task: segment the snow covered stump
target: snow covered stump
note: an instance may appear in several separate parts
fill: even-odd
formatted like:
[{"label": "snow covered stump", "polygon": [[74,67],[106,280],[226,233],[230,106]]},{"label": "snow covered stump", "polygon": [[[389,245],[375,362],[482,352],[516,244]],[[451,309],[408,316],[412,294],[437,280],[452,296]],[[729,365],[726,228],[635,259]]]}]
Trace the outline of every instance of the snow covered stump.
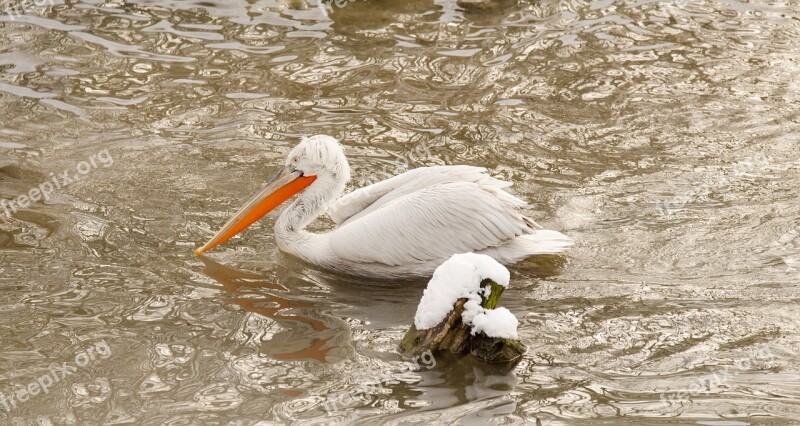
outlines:
[{"label": "snow covered stump", "polygon": [[413,324],[400,343],[401,353],[407,357],[418,356],[427,351],[443,351],[455,354],[470,354],[479,360],[490,363],[517,363],[526,351],[525,345],[517,339],[518,321],[510,311],[497,305],[510,277],[509,270],[487,255],[467,253],[453,256],[437,268],[424,293],[417,310]]}]

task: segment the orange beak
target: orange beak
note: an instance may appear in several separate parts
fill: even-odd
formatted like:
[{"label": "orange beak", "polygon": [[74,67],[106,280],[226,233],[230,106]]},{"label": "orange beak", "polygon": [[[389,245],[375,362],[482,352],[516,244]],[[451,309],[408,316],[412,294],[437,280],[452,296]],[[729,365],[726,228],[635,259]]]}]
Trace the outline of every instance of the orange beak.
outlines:
[{"label": "orange beak", "polygon": [[315,180],[317,176],[303,176],[301,171],[292,171],[285,167],[259,192],[253,197],[203,246],[195,250],[194,254],[198,256],[225,242],[264,216],[284,202],[310,185]]}]

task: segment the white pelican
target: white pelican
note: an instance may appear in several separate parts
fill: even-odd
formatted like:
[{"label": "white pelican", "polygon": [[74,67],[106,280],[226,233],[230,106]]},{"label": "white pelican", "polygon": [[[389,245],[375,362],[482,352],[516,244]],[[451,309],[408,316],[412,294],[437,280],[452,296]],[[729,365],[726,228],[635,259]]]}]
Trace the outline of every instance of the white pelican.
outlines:
[{"label": "white pelican", "polygon": [[[454,254],[468,252],[487,254],[503,264],[511,264],[533,255],[562,253],[573,243],[561,232],[545,230],[518,211],[526,203],[504,191],[511,184],[489,176],[484,168],[460,165],[417,168],[341,196],[350,177],[350,168],[342,147],[334,137],[319,135],[304,139],[291,150],[284,166],[261,191],[252,198],[203,246],[194,252],[198,256],[226,241],[296,194],[300,194],[280,215],[274,227],[277,244],[281,250],[312,264],[346,274],[378,278],[396,278],[430,276],[435,268]],[[304,229],[326,211],[339,227],[325,234],[314,234]]]}]

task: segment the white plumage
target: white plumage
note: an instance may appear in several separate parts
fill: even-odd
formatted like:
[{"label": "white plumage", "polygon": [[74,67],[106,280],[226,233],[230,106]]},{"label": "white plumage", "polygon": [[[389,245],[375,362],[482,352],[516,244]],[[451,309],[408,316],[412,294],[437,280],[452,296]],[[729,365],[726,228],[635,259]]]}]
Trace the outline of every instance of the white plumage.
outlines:
[{"label": "white plumage", "polygon": [[[573,243],[570,239],[557,231],[544,230],[520,212],[524,202],[504,191],[512,184],[490,177],[484,168],[468,166],[443,166],[419,168],[340,196],[350,176],[350,169],[340,144],[330,136],[314,136],[303,140],[289,155],[284,171],[302,176],[316,176],[315,180],[283,211],[275,225],[276,239],[281,249],[306,261],[326,268],[354,275],[392,278],[430,276],[436,267],[456,253],[472,252],[486,254],[505,264],[514,263],[532,255],[562,253]],[[339,227],[327,233],[316,234],[306,231],[305,227],[326,211]]]}]

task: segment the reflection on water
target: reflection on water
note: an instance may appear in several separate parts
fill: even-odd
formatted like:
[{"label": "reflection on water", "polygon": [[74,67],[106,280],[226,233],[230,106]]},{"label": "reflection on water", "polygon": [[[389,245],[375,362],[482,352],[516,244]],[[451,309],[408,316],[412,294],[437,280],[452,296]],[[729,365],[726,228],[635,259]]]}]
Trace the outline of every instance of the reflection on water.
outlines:
[{"label": "reflection on water", "polygon": [[[682,421],[784,421],[800,418],[798,287],[800,260],[799,150],[800,114],[798,47],[798,1],[537,1],[373,0],[322,4],[312,1],[137,1],[55,2],[0,21],[0,200],[15,200],[51,177],[107,149],[115,165],[94,168],[79,180],[9,215],[0,208],[0,392],[7,398],[94,343],[105,339],[113,353],[7,411],[0,400],[0,423],[65,424],[122,423],[170,424],[285,423],[562,423],[606,421],[639,425],[669,416]],[[421,165],[477,164],[514,183],[513,192],[530,202],[529,215],[548,228],[561,230],[578,241],[567,260],[539,257],[514,268],[504,304],[521,319],[520,334],[531,351],[511,374],[464,360],[437,358],[434,367],[409,365],[395,350],[412,317],[425,283],[356,281],[315,270],[277,252],[271,233],[274,215],[203,260],[191,255],[274,170],[301,135],[327,133],[343,140],[354,172],[353,188]],[[331,395],[347,396],[335,409],[325,409]],[[316,230],[333,226],[323,219]]]},{"label": "reflection on water", "polygon": [[[328,347],[336,335],[349,336],[347,323],[338,318],[325,314],[327,321],[300,314],[304,310],[314,309],[315,305],[310,302],[280,297],[269,293],[262,293],[262,290],[271,290],[277,292],[289,291],[286,287],[268,282],[268,277],[235,271],[205,257],[201,261],[205,264],[204,273],[221,284],[224,291],[239,297],[227,299],[224,301],[236,303],[245,310],[273,320],[284,329],[270,337],[263,346],[264,353],[274,358],[284,360],[316,360],[322,362],[326,362],[326,355],[332,348]],[[332,327],[327,326],[326,322],[339,325],[339,333],[332,333]],[[345,339],[343,343],[349,343],[349,339]]]}]

